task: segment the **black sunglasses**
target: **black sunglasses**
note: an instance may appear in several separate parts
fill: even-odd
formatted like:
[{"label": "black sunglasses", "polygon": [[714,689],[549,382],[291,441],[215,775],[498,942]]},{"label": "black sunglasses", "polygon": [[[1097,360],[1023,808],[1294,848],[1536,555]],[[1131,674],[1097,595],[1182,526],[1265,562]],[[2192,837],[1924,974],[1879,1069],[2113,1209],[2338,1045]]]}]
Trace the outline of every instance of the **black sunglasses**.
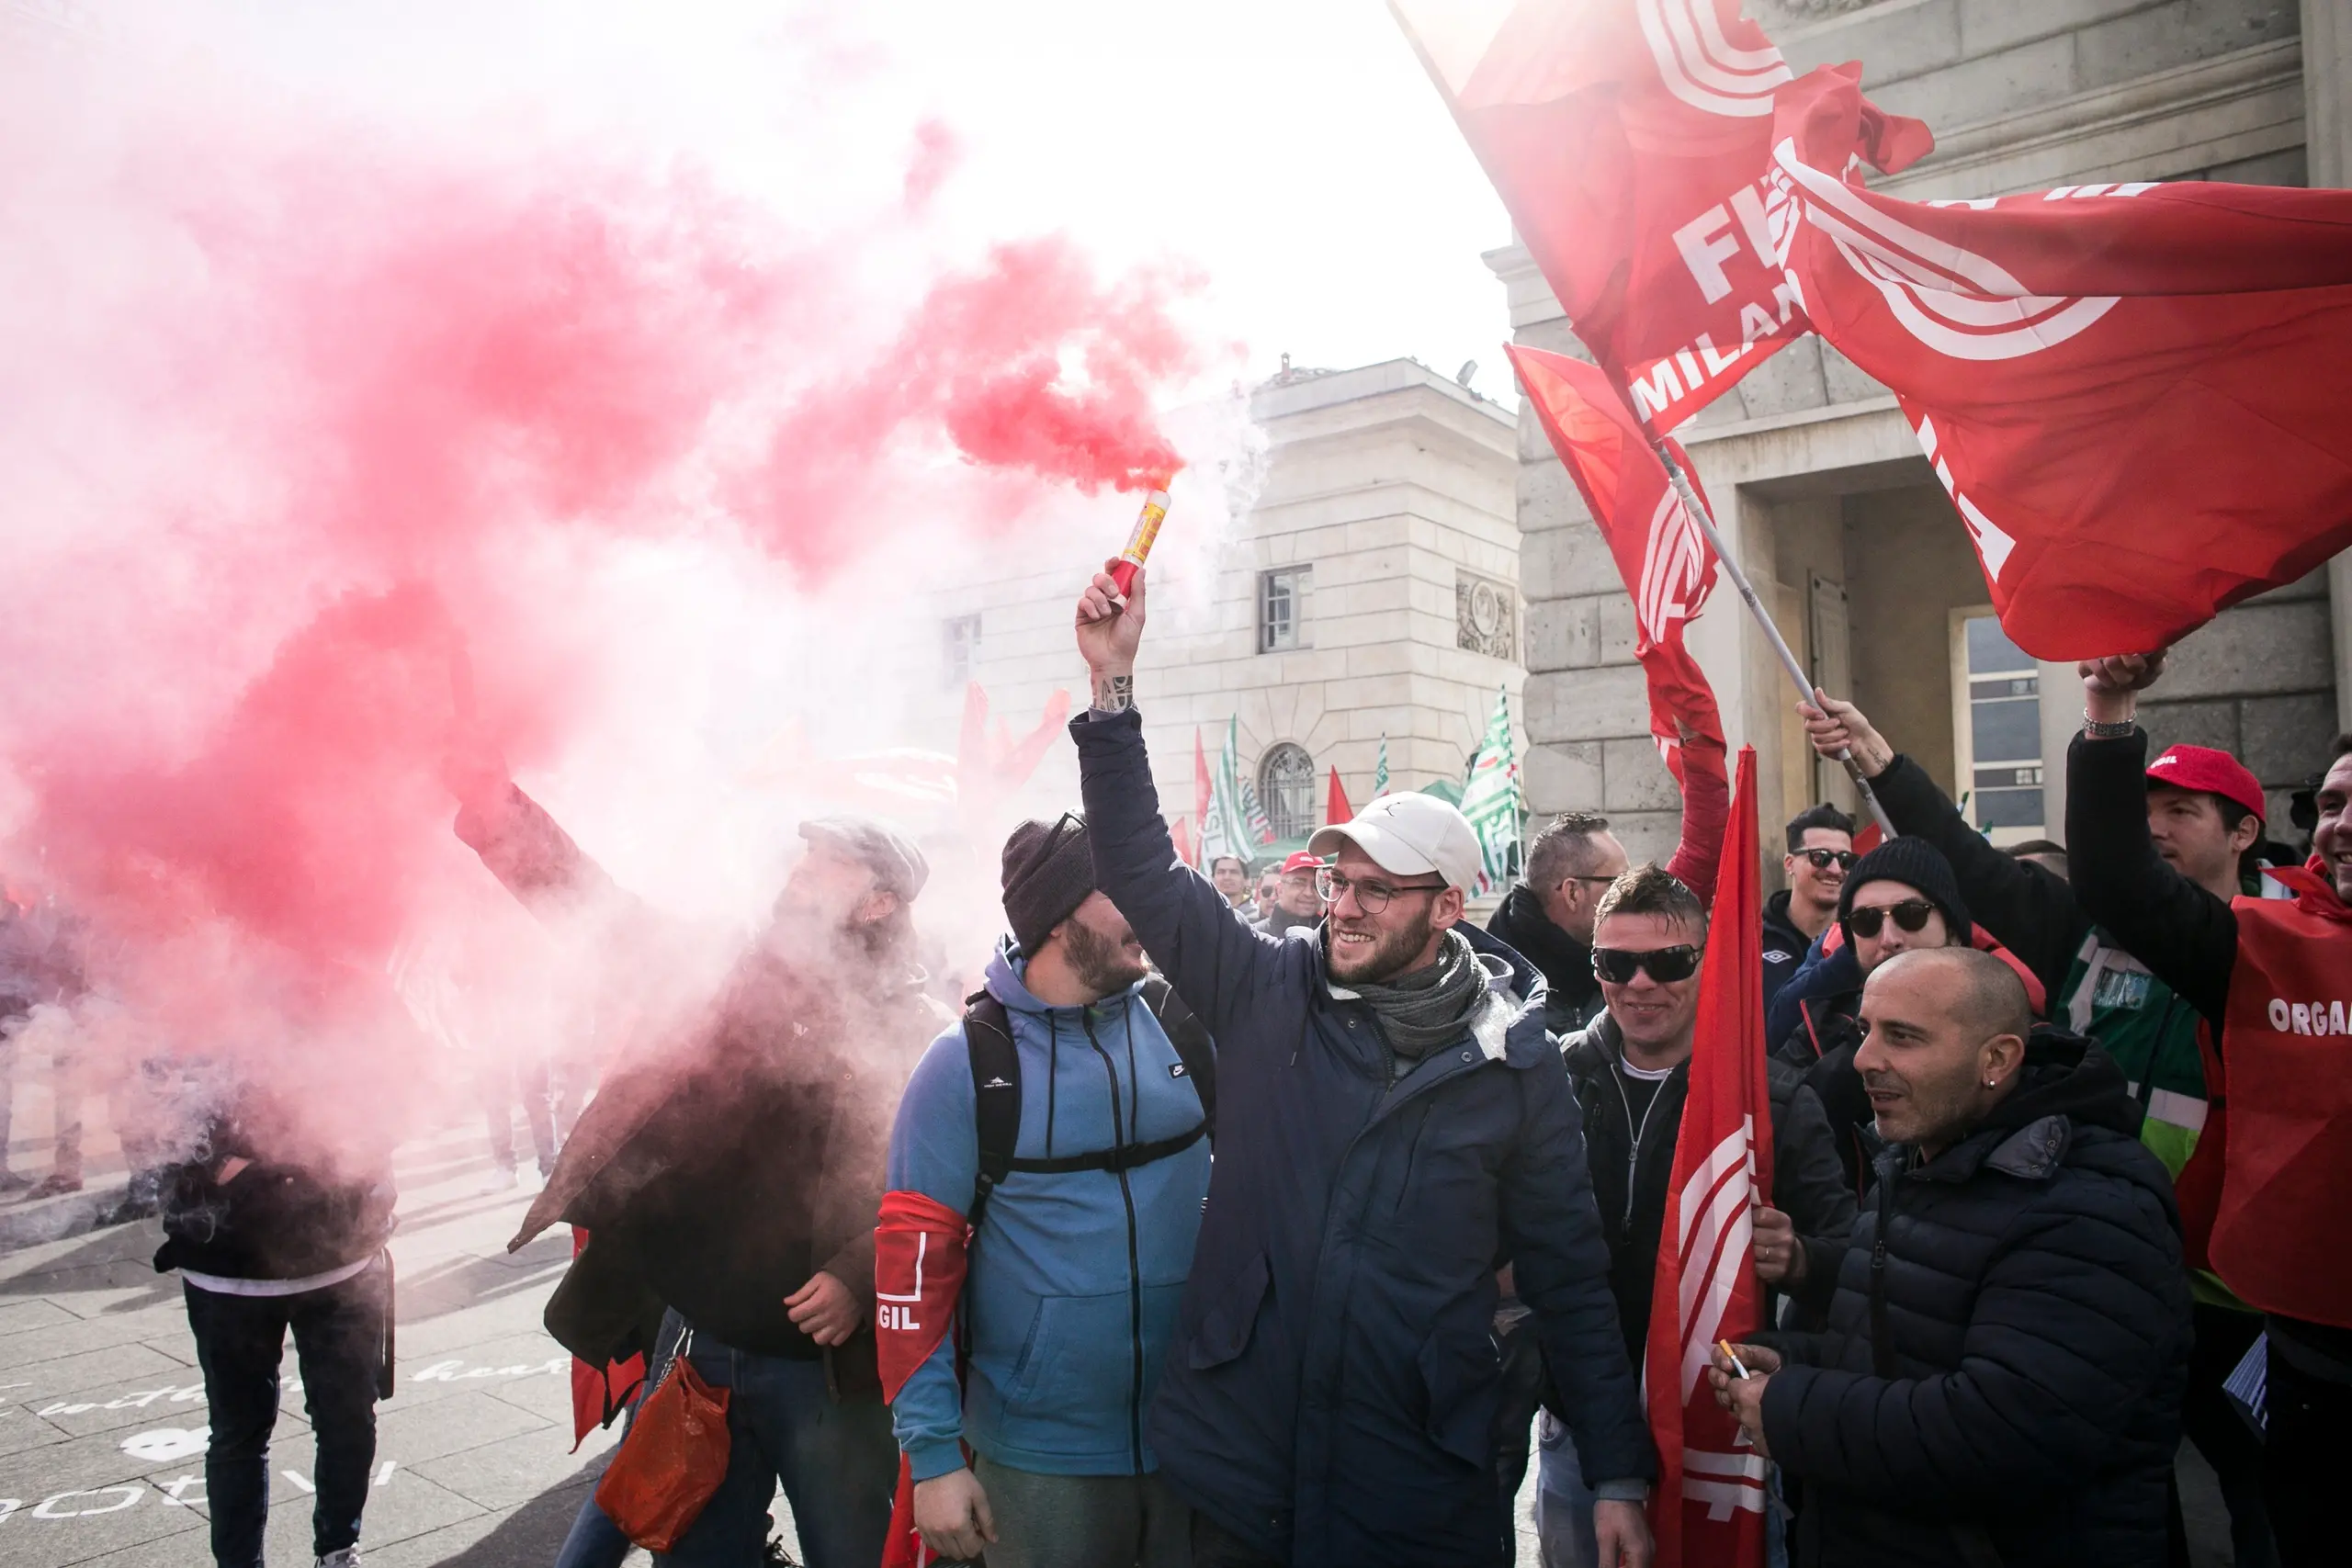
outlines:
[{"label": "black sunglasses", "polygon": [[1595,948],[1592,952],[1592,968],[1597,977],[1616,985],[1630,984],[1637,972],[1646,971],[1654,980],[1665,984],[1687,979],[1698,972],[1702,950],[1697,945],[1685,944],[1653,950],[1637,951]]},{"label": "black sunglasses", "polygon": [[1840,870],[1850,870],[1860,857],[1852,851],[1837,851],[1817,847],[1792,852],[1807,860],[1815,871],[1827,870],[1834,863]]},{"label": "black sunglasses", "polygon": [[1901,901],[1892,906],[1853,908],[1846,918],[1846,922],[1854,937],[1873,939],[1879,935],[1887,918],[1891,916],[1899,929],[1905,932],[1916,933],[1923,930],[1929,918],[1939,911],[1934,904],[1922,898]]}]

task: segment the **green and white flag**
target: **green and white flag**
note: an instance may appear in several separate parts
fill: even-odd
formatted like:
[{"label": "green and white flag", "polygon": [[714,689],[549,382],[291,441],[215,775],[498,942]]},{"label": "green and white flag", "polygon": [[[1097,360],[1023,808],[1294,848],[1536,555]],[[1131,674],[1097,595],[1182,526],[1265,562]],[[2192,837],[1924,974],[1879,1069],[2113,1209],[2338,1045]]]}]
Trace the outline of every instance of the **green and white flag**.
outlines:
[{"label": "green and white flag", "polygon": [[1472,763],[1460,807],[1481,841],[1484,868],[1480,892],[1492,891],[1507,885],[1517,869],[1521,832],[1521,795],[1510,734],[1507,690],[1500,693],[1482,744]]},{"label": "green and white flag", "polygon": [[1202,824],[1200,852],[1202,867],[1210,869],[1219,856],[1235,856],[1247,863],[1251,859],[1250,836],[1239,780],[1238,755],[1238,716],[1229,716],[1227,734],[1212,779],[1208,808]]},{"label": "green and white flag", "polygon": [[1380,738],[1373,790],[1373,795],[1376,797],[1388,792],[1390,776],[1386,737],[1384,731]]}]

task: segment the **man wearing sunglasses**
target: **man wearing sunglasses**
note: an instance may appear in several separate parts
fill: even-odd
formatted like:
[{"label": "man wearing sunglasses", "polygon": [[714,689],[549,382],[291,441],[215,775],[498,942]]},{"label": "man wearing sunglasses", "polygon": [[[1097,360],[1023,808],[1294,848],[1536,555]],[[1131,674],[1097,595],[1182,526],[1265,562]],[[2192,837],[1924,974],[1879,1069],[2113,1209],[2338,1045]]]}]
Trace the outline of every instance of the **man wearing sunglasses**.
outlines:
[{"label": "man wearing sunglasses", "polygon": [[[1768,1014],[1768,1038],[1777,1039],[1774,1060],[1801,1073],[1825,1108],[1850,1190],[1864,1190],[1877,1147],[1868,1100],[1851,1064],[1860,1035],[1857,1021],[1865,978],[1899,953],[1970,944],[1974,930],[1948,862],[1922,839],[1905,837],[1884,842],[1857,862],[1846,876],[1837,914],[1842,941],[1834,952],[1819,947],[1781,992]],[[1774,1223],[1769,1210],[1758,1228]]]},{"label": "man wearing sunglasses", "polygon": [[1856,820],[1835,807],[1825,803],[1809,807],[1788,822],[1783,866],[1790,886],[1768,898],[1763,914],[1764,952],[1762,957],[1765,1004],[1768,1010],[1781,987],[1796,974],[1812,944],[1835,919],[1846,875],[1859,858],[1851,847]]},{"label": "man wearing sunglasses", "polygon": [[[2177,1179],[2186,1167],[2208,1119],[2209,1102],[2198,1011],[2099,922],[2065,877],[1994,848],[1917,761],[1894,750],[1858,706],[1820,694],[1800,708],[1815,750],[1829,757],[1849,748],[1900,832],[1917,836],[1947,857],[1972,915],[2037,976],[2052,1000],[2051,1018],[2097,1043],[2116,1062],[2145,1111],[2140,1137]],[[2142,767],[2140,779],[2118,779],[2118,797],[2091,815],[2093,820],[2120,829],[2145,820],[2147,835],[2177,883],[2222,899],[2255,888],[2240,879],[2241,857],[2259,839],[2266,796],[2255,776],[2225,752],[2177,745]],[[2230,1516],[2234,1553],[2241,1562],[2266,1562],[2274,1555],[2260,1482],[2262,1450],[2222,1387],[2260,1331],[2260,1318],[2208,1270],[2191,1276],[2198,1331],[2185,1417],[2188,1437],[2215,1471]]]},{"label": "man wearing sunglasses", "polygon": [[[1659,866],[1646,864],[1620,877],[1600,899],[1591,963],[1607,1010],[1564,1044],[1567,1070],[1583,1116],[1589,1159],[1610,1251],[1610,1277],[1629,1359],[1639,1364],[1647,1337],[1657,1258],[1695,1036],[1701,964],[1710,924],[1696,895]],[[1836,1242],[1849,1232],[1856,1213],[1821,1103],[1792,1073],[1775,1075],[1772,1091],[1774,1156],[1773,1204],[1793,1221],[1793,1234]],[[1542,1451],[1538,1524],[1544,1568],[1566,1568],[1590,1561],[1585,1517],[1589,1508],[1565,1431],[1547,1414],[1539,1430]]]},{"label": "man wearing sunglasses", "polygon": [[1600,1568],[1643,1568],[1653,1550],[1641,1504],[1656,1464],[1607,1282],[1608,1259],[1569,1087],[1542,1021],[1542,976],[1522,960],[1479,955],[1456,928],[1482,865],[1476,837],[1458,810],[1428,795],[1387,795],[1310,840],[1329,913],[1316,941],[1258,932],[1178,859],[1159,808],[1132,688],[1148,577],[1139,571],[1125,601],[1107,571],[1094,577],[1076,608],[1077,640],[1091,673],[1092,706],[1071,723],[1100,886],[1218,1043],[1218,1141],[1193,1268],[1146,1436],[1172,1490],[1194,1510],[1194,1568],[1507,1562],[1513,1531],[1498,1478],[1498,1413],[1506,1392],[1493,1336],[1499,1265],[1510,1264],[1594,1490]]},{"label": "man wearing sunglasses", "polygon": [[[1535,964],[1546,980],[1546,1028],[1563,1037],[1590,1022],[1601,1010],[1602,999],[1592,976],[1590,955],[1596,912],[1603,894],[1633,863],[1604,816],[1577,810],[1555,818],[1530,844],[1523,880],[1510,888],[1487,926],[1487,932]],[[1665,868],[1705,902],[1710,902],[1728,816],[1728,784],[1724,751],[1699,736],[1684,737],[1685,784],[1679,841]]]}]

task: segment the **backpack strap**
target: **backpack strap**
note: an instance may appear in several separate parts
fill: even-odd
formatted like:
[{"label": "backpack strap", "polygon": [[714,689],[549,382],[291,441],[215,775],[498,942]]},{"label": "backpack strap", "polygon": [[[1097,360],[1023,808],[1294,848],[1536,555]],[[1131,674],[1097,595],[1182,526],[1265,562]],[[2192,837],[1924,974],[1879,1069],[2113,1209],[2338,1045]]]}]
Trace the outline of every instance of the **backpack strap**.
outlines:
[{"label": "backpack strap", "polygon": [[1013,1168],[1022,1112],[1021,1069],[1007,1012],[1001,1002],[983,988],[967,998],[963,1024],[975,1093],[975,1115],[978,1156],[974,1193],[966,1216],[976,1231],[982,1222],[991,1192]]},{"label": "backpack strap", "polygon": [[1214,1144],[1216,1103],[1216,1055],[1214,1040],[1200,1020],[1174,991],[1165,977],[1156,974],[1148,976],[1142,985],[1142,998],[1162,1027],[1179,1056],[1201,1102],[1205,1131]]}]

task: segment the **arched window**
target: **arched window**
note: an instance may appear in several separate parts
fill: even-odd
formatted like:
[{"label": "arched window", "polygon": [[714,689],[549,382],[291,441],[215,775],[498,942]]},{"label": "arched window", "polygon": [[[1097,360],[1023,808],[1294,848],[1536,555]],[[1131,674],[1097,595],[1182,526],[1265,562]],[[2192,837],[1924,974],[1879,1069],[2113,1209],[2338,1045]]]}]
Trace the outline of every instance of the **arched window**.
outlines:
[{"label": "arched window", "polygon": [[1286,742],[1272,746],[1262,758],[1259,774],[1259,791],[1277,839],[1302,839],[1312,833],[1317,826],[1314,795],[1315,765],[1310,755],[1300,746]]}]

